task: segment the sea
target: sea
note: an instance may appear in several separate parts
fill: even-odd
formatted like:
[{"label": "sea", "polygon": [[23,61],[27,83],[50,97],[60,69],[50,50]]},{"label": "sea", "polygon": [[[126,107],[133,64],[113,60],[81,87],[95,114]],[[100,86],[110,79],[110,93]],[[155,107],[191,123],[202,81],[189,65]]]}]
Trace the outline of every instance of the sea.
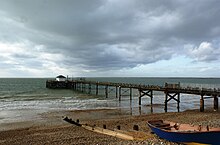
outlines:
[{"label": "sea", "polygon": [[[138,105],[138,99],[139,93],[136,89],[132,91],[132,100],[130,100],[129,91],[125,89],[122,90],[122,98],[120,102],[116,96],[114,88],[109,88],[109,95],[107,99],[105,96],[105,92],[104,87],[100,87],[98,96],[95,95],[95,86],[92,87],[92,94],[84,93],[77,91],[69,89],[50,89],[46,88],[46,82],[48,79],[52,80],[56,78],[0,78],[0,123],[11,122],[24,119],[33,119],[36,115],[47,112],[63,110],[74,110],[97,109],[123,109],[132,115],[146,114],[153,113],[157,113],[164,112],[164,104],[165,96],[163,92],[153,92],[153,106],[150,105],[150,97],[142,97],[142,105]],[[166,83],[180,83],[181,87],[187,87],[187,86],[199,88],[220,88],[220,78],[181,78],[137,77],[98,77],[96,78],[84,78],[87,80],[103,82],[108,82],[127,83],[136,84],[157,85],[162,86]],[[180,101],[180,111],[183,111],[191,109],[199,109],[200,105],[200,96],[195,95],[181,94]],[[168,112],[177,112],[177,103],[174,101],[170,101],[168,104]],[[213,108],[213,99],[205,99],[205,108]],[[74,79],[80,79],[78,78],[71,78]]]}]

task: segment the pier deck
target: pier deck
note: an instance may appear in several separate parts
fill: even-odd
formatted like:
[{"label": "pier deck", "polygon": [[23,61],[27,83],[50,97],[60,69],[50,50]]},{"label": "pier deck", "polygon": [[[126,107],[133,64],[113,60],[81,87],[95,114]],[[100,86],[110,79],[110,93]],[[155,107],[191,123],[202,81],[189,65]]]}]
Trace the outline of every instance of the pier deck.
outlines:
[{"label": "pier deck", "polygon": [[152,85],[134,84],[124,83],[102,82],[95,81],[79,80],[55,81],[57,80],[47,80],[46,85],[47,88],[52,89],[71,89],[91,94],[92,86],[95,86],[95,94],[98,95],[99,91],[99,86],[104,86],[105,90],[105,94],[106,98],[107,98],[110,91],[115,91],[116,98],[119,98],[119,101],[121,101],[122,93],[122,88],[128,89],[125,92],[129,92],[130,98],[131,101],[132,99],[132,89],[135,89],[139,91],[139,105],[141,105],[141,98],[145,96],[150,97],[151,101],[151,106],[153,103],[153,91],[157,91],[164,92],[165,96],[165,103],[164,101],[165,107],[164,109],[166,113],[167,111],[167,106],[169,101],[173,100],[177,102],[177,108],[179,112],[180,96],[180,94],[192,94],[201,96],[200,99],[200,111],[203,112],[204,110],[204,99],[213,98],[214,98],[214,110],[218,110],[218,97],[220,97],[220,88],[211,88],[213,89],[204,88],[182,87],[181,88],[180,83],[176,84],[167,84],[166,82],[164,86]]}]

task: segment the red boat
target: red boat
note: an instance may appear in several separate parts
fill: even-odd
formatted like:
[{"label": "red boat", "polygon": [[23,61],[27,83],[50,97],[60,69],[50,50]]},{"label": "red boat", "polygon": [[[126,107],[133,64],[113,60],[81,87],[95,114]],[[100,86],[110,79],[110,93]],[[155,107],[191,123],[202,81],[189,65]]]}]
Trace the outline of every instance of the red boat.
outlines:
[{"label": "red boat", "polygon": [[167,121],[159,120],[150,120],[152,121],[148,121],[148,125],[155,134],[161,138],[165,139],[172,142],[185,143],[193,143],[191,142],[198,143],[215,145],[219,145],[220,143],[220,128],[211,128],[208,126],[202,127],[204,126],[198,125],[199,126],[187,124],[181,124]]}]

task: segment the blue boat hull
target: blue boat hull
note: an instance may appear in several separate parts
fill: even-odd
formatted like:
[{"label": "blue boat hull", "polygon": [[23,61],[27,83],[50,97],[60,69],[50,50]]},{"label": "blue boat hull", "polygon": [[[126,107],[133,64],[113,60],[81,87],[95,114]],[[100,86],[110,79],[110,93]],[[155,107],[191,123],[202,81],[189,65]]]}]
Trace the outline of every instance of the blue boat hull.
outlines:
[{"label": "blue boat hull", "polygon": [[148,125],[155,134],[161,138],[165,139],[172,142],[186,143],[193,142],[207,144],[216,145],[220,145],[220,132],[216,131],[217,132],[174,132],[166,131],[151,125],[151,124],[148,123]]}]

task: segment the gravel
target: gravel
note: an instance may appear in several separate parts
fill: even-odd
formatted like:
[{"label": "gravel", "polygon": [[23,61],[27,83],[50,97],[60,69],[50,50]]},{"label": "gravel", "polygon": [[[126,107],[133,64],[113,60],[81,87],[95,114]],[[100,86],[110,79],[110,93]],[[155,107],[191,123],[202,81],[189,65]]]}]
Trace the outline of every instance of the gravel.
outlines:
[{"label": "gravel", "polygon": [[[173,143],[162,139],[151,133],[150,129],[147,127],[146,123],[148,120],[157,119],[169,120],[170,121],[182,123],[188,123],[197,125],[200,124],[205,126],[208,125],[211,127],[220,127],[220,111],[212,111],[200,112],[197,110],[188,111],[177,113],[162,113],[146,115],[132,116],[119,116],[108,118],[103,118],[97,119],[97,117],[94,119],[83,119],[80,123],[91,125],[95,125],[102,128],[105,123],[107,129],[115,130],[119,124],[120,125],[120,129],[126,131],[134,132],[138,135],[139,133],[146,134],[146,140],[141,140],[129,141],[97,133],[92,132],[84,129],[80,127],[74,126],[63,121],[62,123],[57,123],[55,122],[49,125],[47,124],[40,124],[33,126],[23,128],[1,131],[0,134],[0,145],[33,145],[37,144],[64,145],[76,144],[81,145],[143,145],[177,145],[177,143]],[[82,117],[83,112],[88,114],[88,111],[76,112],[70,112],[66,113],[73,118],[77,113],[81,115],[76,117],[78,118]],[[139,131],[133,131],[133,126],[138,124]],[[92,110],[93,113],[99,115],[99,111],[95,110]],[[48,118],[48,122],[49,120],[52,118]],[[62,121],[61,119],[56,121]]]}]

